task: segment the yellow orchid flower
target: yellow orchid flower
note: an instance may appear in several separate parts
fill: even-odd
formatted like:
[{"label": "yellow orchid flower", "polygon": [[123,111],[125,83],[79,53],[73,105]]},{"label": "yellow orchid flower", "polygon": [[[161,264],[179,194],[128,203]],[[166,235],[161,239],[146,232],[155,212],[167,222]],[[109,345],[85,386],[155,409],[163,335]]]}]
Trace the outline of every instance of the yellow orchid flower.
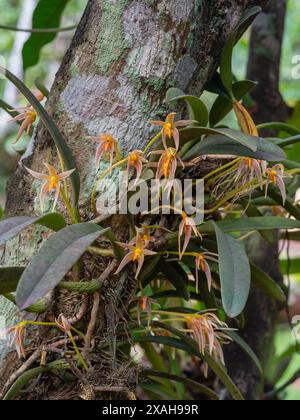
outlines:
[{"label": "yellow orchid flower", "polygon": [[171,113],[167,116],[165,121],[150,121],[151,124],[157,126],[161,126],[162,128],[161,132],[163,143],[166,150],[167,146],[166,142],[169,138],[169,140],[173,137],[177,151],[179,150],[180,142],[180,135],[178,129],[180,127],[185,127],[189,125],[194,121],[190,120],[186,120],[176,121],[175,120],[176,113]]},{"label": "yellow orchid flower", "polygon": [[96,153],[96,170],[98,170],[100,165],[100,162],[106,154],[110,156],[110,169],[113,169],[112,168],[114,157],[116,154],[118,160],[122,160],[121,159],[117,144],[118,143],[116,139],[110,134],[106,133],[103,133],[98,136],[93,136],[87,137],[90,139],[98,142],[99,144]]},{"label": "yellow orchid flower", "polygon": [[[194,220],[193,218],[187,216],[186,212],[182,212],[182,220],[179,227],[178,244],[179,253],[179,257],[181,260],[183,255],[187,249],[193,233],[196,237],[200,237],[201,239],[201,235],[198,230]],[[181,250],[181,239],[183,235],[185,239],[183,247]]]},{"label": "yellow orchid flower", "polygon": [[29,173],[32,176],[37,179],[45,181],[41,189],[40,196],[40,203],[41,209],[43,212],[45,199],[46,195],[51,193],[55,190],[55,196],[52,211],[55,209],[60,193],[61,181],[69,177],[76,169],[71,170],[58,174],[56,170],[53,166],[48,163],[44,162],[44,166],[45,165],[49,173],[48,175],[46,174],[39,173],[30,169],[26,167],[25,168]]},{"label": "yellow orchid flower", "polygon": [[137,235],[135,243],[132,242],[128,244],[120,243],[116,243],[121,247],[130,251],[124,258],[120,264],[116,273],[114,274],[119,274],[123,270],[125,266],[132,262],[134,263],[138,263],[136,274],[136,280],[140,272],[144,263],[145,256],[151,256],[156,255],[156,253],[147,249],[146,250],[146,245],[144,241]]},{"label": "yellow orchid flower", "polygon": [[[19,114],[10,121],[21,122],[22,120],[22,123],[19,129],[16,140],[12,143],[15,144],[19,141],[25,131],[27,135],[29,135],[31,128],[36,120],[37,116],[37,112],[34,109],[29,103],[26,107],[22,107],[10,110],[10,111],[14,112],[18,112]],[[43,93],[39,91],[35,91],[34,94],[37,100],[41,102],[44,98],[44,94]]]}]

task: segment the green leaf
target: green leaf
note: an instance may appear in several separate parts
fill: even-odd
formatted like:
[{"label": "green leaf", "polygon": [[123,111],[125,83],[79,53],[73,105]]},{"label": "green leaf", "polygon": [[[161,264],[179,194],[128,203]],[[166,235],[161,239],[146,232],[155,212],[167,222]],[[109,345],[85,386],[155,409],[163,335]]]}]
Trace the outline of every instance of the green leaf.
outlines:
[{"label": "green leaf", "polygon": [[237,36],[237,32],[235,30],[228,39],[225,46],[221,56],[220,70],[220,74],[222,82],[228,93],[232,96],[233,96],[233,92],[232,87],[233,82],[232,65],[233,49],[235,45]]},{"label": "green leaf", "polygon": [[201,99],[195,96],[189,95],[180,95],[182,96],[178,96],[171,98],[173,99],[169,99],[169,102],[184,100],[187,104],[189,112],[189,119],[197,121],[201,126],[206,126],[208,123],[208,112],[207,108]]},{"label": "green leaf", "polygon": [[176,263],[172,264],[166,261],[161,262],[161,260],[159,264],[159,269],[167,278],[169,282],[173,285],[180,295],[182,297],[186,300],[189,300],[190,297],[187,285],[187,279],[186,274],[182,268]]},{"label": "green leaf", "polygon": [[185,95],[185,94],[181,89],[175,88],[174,87],[169,89],[168,90],[166,94],[166,102],[170,102],[174,100],[174,98],[179,97]]},{"label": "green leaf", "polygon": [[224,233],[217,224],[213,222],[217,238],[219,258],[219,269],[221,284],[222,301],[225,311],[229,317],[234,318],[241,314],[245,307],[249,296],[251,281],[250,264],[245,250],[243,245],[235,240],[234,238]]},{"label": "green leaf", "polygon": [[[263,230],[295,229],[300,228],[300,221],[296,220],[288,219],[283,217],[269,216],[262,217],[245,217],[237,219],[228,219],[217,222],[217,226],[225,232],[243,232]],[[208,222],[200,226],[199,231],[203,234],[210,234],[214,232],[214,227],[212,222]]]},{"label": "green leaf", "polygon": [[46,241],[25,270],[18,285],[16,297],[17,305],[21,310],[25,309],[46,295],[51,290],[56,287],[63,278],[70,270],[90,245],[100,236],[105,234],[109,229],[102,229],[98,226],[92,224],[83,223],[69,226],[59,232],[53,235]]},{"label": "green leaf", "polygon": [[292,145],[298,144],[300,141],[300,134],[296,135],[294,135],[294,136],[283,139],[276,139],[275,143],[280,147],[286,147]]},{"label": "green leaf", "polygon": [[251,348],[250,347],[236,332],[232,331],[226,331],[226,334],[232,338],[245,352],[255,364],[261,376],[263,376],[263,368],[258,358]]},{"label": "green leaf", "polygon": [[251,276],[253,283],[263,291],[269,296],[278,301],[283,303],[286,302],[286,297],[283,291],[277,283],[266,273],[257,266],[255,264],[251,264]]},{"label": "green leaf", "polygon": [[[233,101],[223,95],[219,95],[215,101],[211,109],[209,116],[210,125],[213,127],[221,121],[230,113],[233,108]],[[252,90],[253,90],[257,83],[249,80],[243,80],[245,81],[240,81],[233,84],[233,93],[236,100],[240,100],[247,94]]]},{"label": "green leaf", "polygon": [[13,400],[29,381],[35,378],[39,375],[48,371],[47,370],[44,366],[40,366],[35,368],[27,370],[20,376],[19,377],[5,395],[3,399],[4,400]]},{"label": "green leaf", "polygon": [[221,56],[220,70],[220,74],[222,82],[228,93],[233,97],[233,93],[232,84],[233,82],[232,65],[233,49],[237,40],[249,26],[253,21],[256,16],[262,11],[261,7],[256,6],[247,10],[242,18],[239,23],[238,26],[228,39],[225,46]]},{"label": "green leaf", "polygon": [[180,130],[181,145],[189,141],[200,137],[204,135],[208,135],[209,137],[205,139],[207,141],[216,135],[219,135],[228,139],[232,141],[233,139],[237,143],[244,146],[245,148],[249,149],[253,152],[256,152],[258,147],[258,139],[255,137],[247,135],[239,131],[226,128],[221,128],[217,129],[202,127],[191,127]]},{"label": "green leaf", "polygon": [[0,295],[2,295],[10,293],[15,292],[19,281],[25,269],[25,267],[0,267]]},{"label": "green leaf", "polygon": [[144,369],[141,373],[141,375],[148,377],[152,377],[157,378],[155,377],[168,379],[171,381],[179,382],[184,384],[188,387],[189,387],[194,391],[196,390],[201,393],[205,395],[206,395],[213,400],[219,400],[218,395],[213,391],[207,387],[191,379],[176,375],[168,373],[169,372],[164,372],[151,369]]},{"label": "green leaf", "polygon": [[[71,151],[68,146],[64,138],[58,129],[56,125],[44,108],[29,89],[25,86],[23,82],[6,69],[0,66],[0,74],[3,74],[8,80],[14,84],[17,88],[25,97],[39,115],[49,132],[61,156],[65,166],[65,169],[68,170],[76,169],[76,163]],[[79,199],[80,187],[80,178],[77,170],[72,173],[70,178],[71,180],[73,192],[73,201],[74,207],[76,207]]]},{"label": "green leaf", "polygon": [[258,125],[257,127],[259,130],[263,129],[274,130],[283,131],[288,133],[292,135],[298,135],[300,134],[300,130],[292,125],[280,122],[269,122],[271,123],[266,123]]},{"label": "green leaf", "polygon": [[257,150],[253,151],[246,147],[222,135],[215,135],[208,137],[194,145],[184,157],[184,161],[189,161],[201,155],[229,155],[253,158],[257,159],[266,160],[270,162],[280,162],[285,160],[286,156],[284,152],[280,147],[265,139],[259,138],[255,140]]},{"label": "green leaf", "polygon": [[23,230],[27,228],[33,224],[38,224],[46,227],[55,231],[58,231],[62,229],[67,225],[62,215],[58,213],[49,213],[49,214],[37,217],[21,216],[5,219],[0,222],[0,246],[4,244],[10,239],[19,234]]},{"label": "green leaf", "polygon": [[[69,0],[40,0],[33,14],[32,24],[32,28],[36,29],[43,28],[41,29],[58,28],[60,24],[61,16]],[[26,69],[38,63],[41,50],[44,46],[54,40],[57,34],[58,33],[33,33],[24,45],[22,53],[23,57],[23,68]]]}]

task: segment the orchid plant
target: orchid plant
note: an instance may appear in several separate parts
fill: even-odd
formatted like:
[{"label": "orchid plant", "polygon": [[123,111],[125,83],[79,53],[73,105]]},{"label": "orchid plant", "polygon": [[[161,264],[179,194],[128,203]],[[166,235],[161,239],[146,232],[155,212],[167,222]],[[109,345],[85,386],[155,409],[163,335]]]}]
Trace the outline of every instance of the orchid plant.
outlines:
[{"label": "orchid plant", "polygon": [[[167,93],[170,110],[163,121],[149,119],[148,126],[160,127],[160,131],[148,142],[143,150],[122,150],[118,141],[111,133],[86,134],[85,142],[91,140],[97,143],[95,150],[95,174],[94,185],[90,192],[92,205],[87,211],[78,207],[79,188],[76,182],[77,169],[71,153],[54,123],[40,104],[43,96],[38,96],[29,104],[13,119],[22,123],[17,139],[30,130],[38,115],[54,135],[56,151],[49,162],[44,163],[49,174],[42,173],[40,168],[24,168],[35,179],[41,181],[39,214],[32,218],[24,217],[8,218],[0,222],[0,244],[4,243],[30,225],[38,224],[54,231],[24,270],[7,267],[1,268],[4,276],[7,269],[14,273],[3,287],[0,280],[0,293],[15,303],[24,314],[33,312],[43,314],[47,321],[24,321],[8,330],[13,333],[16,350],[19,358],[25,358],[31,349],[26,350],[25,328],[50,327],[65,335],[73,363],[85,372],[91,372],[98,357],[91,357],[91,353],[103,352],[106,344],[95,334],[92,346],[91,342],[97,323],[95,318],[99,311],[99,298],[106,287],[122,288],[127,278],[130,285],[130,296],[123,305],[117,305],[116,311],[126,322],[126,328],[115,324],[116,343],[138,344],[148,356],[148,362],[154,367],[168,362],[174,368],[174,359],[178,367],[176,375],[183,377],[182,362],[188,356],[190,363],[201,367],[201,377],[205,385],[208,375],[215,375],[233,397],[239,399],[244,398],[227,373],[223,348],[235,341],[244,348],[248,356],[258,360],[239,335],[251,285],[255,281],[263,291],[281,303],[287,301],[284,286],[277,284],[249,260],[245,246],[246,238],[254,234],[263,235],[266,230],[300,228],[300,210],[293,189],[289,189],[289,182],[297,180],[299,165],[287,162],[284,148],[289,136],[285,141],[261,138],[260,131],[240,98],[228,86],[228,68],[223,65],[218,76],[223,83],[217,102],[225,99],[229,112],[233,110],[240,130],[209,123],[209,110],[201,99],[172,88]],[[167,191],[172,212],[167,217],[160,214],[130,214],[111,225],[122,227],[121,231],[100,227],[106,218],[96,212],[95,200],[102,200],[97,186],[117,169],[125,168],[127,178],[126,185],[132,180],[135,187],[147,171],[147,182],[164,180],[159,195]],[[210,160],[219,162],[204,173],[204,222],[198,223],[194,216],[176,210],[175,179],[198,178],[197,173]],[[81,295],[83,300],[83,315],[71,319],[64,315],[54,318],[49,314],[51,307],[47,306],[47,297],[55,288]],[[169,380],[155,383],[171,398],[177,395],[175,386]],[[92,266],[107,268],[98,281],[83,267],[90,260]],[[182,119],[174,109],[181,100],[188,105],[189,119]],[[90,324],[79,323],[86,329],[85,335],[75,327],[92,307]],[[281,209],[283,216],[263,216],[263,209],[269,206]],[[44,213],[46,196],[54,193],[52,213]],[[254,85],[248,82],[247,96]],[[86,298],[89,302],[93,296],[93,305],[84,303]],[[214,106],[210,112],[216,119]],[[22,91],[27,88],[19,81]],[[220,121],[225,116],[222,109]],[[252,205],[252,213],[247,212]]]}]

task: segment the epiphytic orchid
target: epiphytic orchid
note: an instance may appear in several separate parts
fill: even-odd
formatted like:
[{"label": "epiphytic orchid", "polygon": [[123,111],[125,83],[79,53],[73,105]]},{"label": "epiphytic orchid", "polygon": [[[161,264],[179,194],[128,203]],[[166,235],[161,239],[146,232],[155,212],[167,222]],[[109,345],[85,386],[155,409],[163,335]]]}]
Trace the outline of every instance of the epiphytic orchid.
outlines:
[{"label": "epiphytic orchid", "polygon": [[56,170],[53,166],[48,163],[44,162],[44,166],[45,165],[49,173],[48,175],[36,172],[26,167],[26,169],[34,178],[45,181],[41,189],[40,196],[40,203],[41,209],[43,212],[45,199],[46,195],[51,193],[55,190],[55,196],[53,205],[52,209],[54,210],[56,206],[60,193],[61,181],[69,177],[76,169],[71,170],[58,174]]},{"label": "epiphytic orchid", "polygon": [[145,242],[137,235],[135,243],[130,243],[126,244],[122,243],[116,243],[121,247],[130,251],[124,258],[120,264],[116,273],[117,275],[123,270],[125,266],[132,262],[138,264],[135,278],[137,279],[140,272],[144,263],[145,256],[152,256],[156,254],[155,252],[146,249]]},{"label": "epiphytic orchid", "polygon": [[143,313],[147,313],[148,327],[150,326],[152,310],[152,305],[155,304],[159,306],[159,304],[153,299],[145,295],[141,296],[133,299],[132,302],[136,301],[138,302],[137,307],[137,314],[138,324],[141,325],[141,314]]},{"label": "epiphytic orchid", "polygon": [[284,205],[287,197],[285,184],[283,178],[286,175],[284,170],[284,166],[281,164],[277,164],[271,168],[267,168],[266,173],[267,180],[266,189],[266,197],[268,193],[268,188],[270,184],[272,184],[278,187],[282,197],[283,203]]},{"label": "epiphytic orchid", "polygon": [[25,322],[21,322],[15,326],[8,329],[7,332],[9,334],[13,333],[14,335],[14,341],[16,349],[19,359],[26,358],[25,348],[24,348],[25,328],[26,324]]},{"label": "epiphytic orchid", "polygon": [[177,150],[179,149],[180,143],[180,135],[178,129],[180,127],[185,127],[189,125],[194,121],[190,120],[186,120],[176,121],[175,120],[176,113],[170,113],[167,117],[165,121],[150,121],[152,125],[159,126],[163,127],[162,128],[161,133],[164,146],[167,150],[168,146],[166,141],[171,139],[173,137],[175,143],[176,149]]},{"label": "epiphytic orchid", "polygon": [[236,180],[246,178],[245,182],[248,182],[253,180],[255,176],[258,178],[261,188],[263,188],[263,174],[266,170],[266,162],[250,158],[242,158],[239,166],[236,178]]},{"label": "epiphytic orchid", "polygon": [[[37,114],[33,107],[29,104],[24,107],[16,108],[9,111],[16,112],[20,113],[10,121],[21,122],[22,122],[18,132],[17,137],[13,144],[15,144],[19,141],[23,134],[24,133],[28,134],[29,135],[31,128],[36,120],[37,116]],[[38,101],[42,101],[44,98],[43,92],[37,91],[33,93]]]},{"label": "epiphytic orchid", "polygon": [[[223,322],[213,313],[208,312],[207,313],[191,315],[186,318],[187,323],[189,330],[194,336],[195,340],[199,347],[199,351],[203,356],[207,351],[217,361],[225,365],[224,357],[222,348],[221,343],[229,343],[233,340],[223,331],[229,330],[227,324]],[[208,367],[206,363],[205,368],[205,376],[207,376]]]},{"label": "epiphytic orchid", "polygon": [[[145,245],[146,248],[148,246],[150,242],[154,242],[155,240],[153,236],[151,236],[151,234],[149,226],[144,225],[140,228],[137,228],[137,235],[140,239]],[[135,239],[136,241],[136,238]]]},{"label": "epiphytic orchid", "polygon": [[[19,141],[22,136],[24,132],[28,135],[29,135],[31,128],[36,120],[37,116],[37,114],[35,110],[31,107],[25,107],[27,108],[23,108],[21,113],[12,119],[11,121],[22,122],[20,127],[16,138],[13,144],[15,144]],[[21,107],[17,110],[21,111]]]},{"label": "epiphytic orchid", "polygon": [[96,170],[99,170],[100,162],[103,158],[105,155],[109,155],[110,161],[110,168],[112,168],[113,162],[115,155],[117,156],[118,160],[122,160],[121,159],[117,144],[117,140],[111,135],[107,133],[103,133],[99,136],[93,136],[87,137],[92,140],[97,141],[99,144],[96,153]]},{"label": "epiphytic orchid", "polygon": [[127,183],[128,185],[128,180],[130,173],[130,172],[133,168],[136,170],[136,174],[135,181],[134,185],[136,185],[140,178],[142,173],[143,168],[143,164],[148,163],[148,161],[144,158],[142,154],[143,152],[139,150],[135,150],[130,153],[129,154],[127,158]]},{"label": "epiphytic orchid", "polygon": [[177,167],[179,163],[184,167],[184,165],[182,161],[178,155],[176,148],[167,148],[166,150],[150,152],[153,154],[162,155],[158,163],[156,175],[156,179],[159,180],[163,178],[167,179],[166,190],[167,188],[170,194],[173,187],[176,173]]},{"label": "epiphytic orchid", "polygon": [[[187,249],[192,236],[192,232],[197,237],[201,237],[201,235],[198,230],[194,220],[193,218],[187,216],[186,213],[182,212],[182,220],[179,226],[178,245],[179,253],[179,257],[181,260],[183,255]],[[182,250],[181,247],[181,242],[183,235],[184,237],[184,244]]]},{"label": "epiphytic orchid", "polygon": [[202,271],[205,275],[207,280],[209,292],[211,289],[212,283],[212,279],[210,267],[207,261],[211,261],[218,262],[218,260],[216,257],[219,255],[212,253],[208,252],[205,252],[201,253],[194,253],[195,259],[196,270],[195,274],[196,284],[196,290],[198,294],[199,288],[199,275],[198,271]]}]

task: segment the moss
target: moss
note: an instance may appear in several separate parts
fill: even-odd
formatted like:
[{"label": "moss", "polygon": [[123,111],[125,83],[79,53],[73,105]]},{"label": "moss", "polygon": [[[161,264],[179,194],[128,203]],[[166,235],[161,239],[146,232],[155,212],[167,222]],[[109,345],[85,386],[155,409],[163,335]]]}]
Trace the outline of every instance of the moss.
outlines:
[{"label": "moss", "polygon": [[128,0],[119,0],[114,3],[107,0],[104,0],[102,15],[100,23],[101,31],[98,39],[99,45],[97,62],[96,63],[99,67],[102,73],[106,74],[113,63],[119,60],[122,56],[124,52],[129,46],[128,42],[125,37],[122,17],[125,9],[128,3]]},{"label": "moss", "polygon": [[146,80],[147,85],[153,88],[155,92],[160,92],[164,86],[166,82],[165,80],[157,77],[152,77]]}]

